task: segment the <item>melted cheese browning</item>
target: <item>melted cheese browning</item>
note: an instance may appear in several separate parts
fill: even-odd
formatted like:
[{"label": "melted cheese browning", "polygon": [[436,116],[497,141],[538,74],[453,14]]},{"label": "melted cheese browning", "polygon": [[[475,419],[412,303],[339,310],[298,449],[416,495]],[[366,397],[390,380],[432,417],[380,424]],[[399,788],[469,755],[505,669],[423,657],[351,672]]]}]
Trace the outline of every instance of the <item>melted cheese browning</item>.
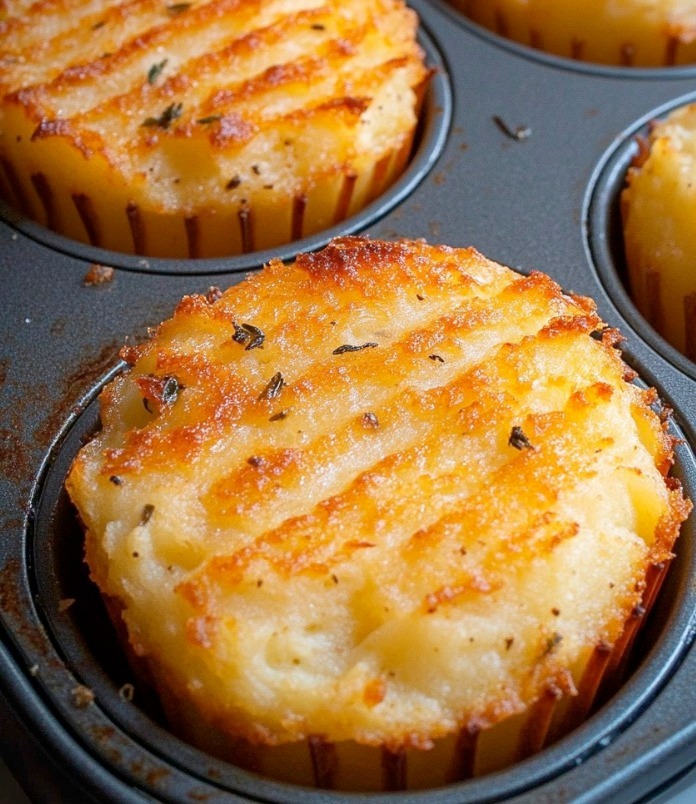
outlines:
[{"label": "melted cheese browning", "polygon": [[420,749],[466,725],[494,723],[529,706],[550,685],[571,690],[594,646],[616,641],[639,598],[648,566],[666,559],[688,508],[676,483],[665,481],[673,446],[651,404],[655,395],[629,384],[611,332],[605,331],[590,300],[568,297],[544,274],[519,275],[469,250],[343,238],[287,267],[275,262],[218,297],[188,296],[147,343],[123,351],[132,368],[106,388],[102,397],[103,429],[75,460],[67,485],[87,528],[87,558],[101,591],[120,602],[133,650],[148,661],[166,694],[192,705],[196,718],[226,733],[269,745],[308,738]]},{"label": "melted cheese browning", "polygon": [[197,0],[187,3],[140,0],[105,3],[45,0],[26,7],[18,2],[5,3],[0,28],[0,159],[3,195],[31,217],[71,237],[117,250],[164,256],[215,256],[274,246],[332,225],[358,210],[386,188],[405,166],[414,134],[419,104],[428,75],[415,37],[417,16],[399,0],[320,2],[316,0]]}]

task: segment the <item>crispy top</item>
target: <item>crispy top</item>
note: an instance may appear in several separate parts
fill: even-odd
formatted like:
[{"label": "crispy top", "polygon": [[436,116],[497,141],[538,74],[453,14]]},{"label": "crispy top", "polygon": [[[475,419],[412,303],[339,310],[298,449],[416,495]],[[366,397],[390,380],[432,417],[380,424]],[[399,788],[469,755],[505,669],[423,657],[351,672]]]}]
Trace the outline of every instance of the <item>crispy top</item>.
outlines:
[{"label": "crispy top", "polygon": [[203,718],[232,734],[271,744],[315,735],[375,744],[422,747],[464,725],[492,723],[528,705],[551,683],[573,690],[572,674],[595,644],[614,642],[635,605],[649,564],[666,559],[688,507],[676,482],[664,479],[672,460],[672,442],[653,407],[656,394],[636,387],[616,348],[617,335],[601,323],[590,300],[568,296],[545,274],[519,275],[471,250],[341,237],[319,253],[302,255],[290,266],[275,262],[223,293],[186,297],[146,343],[122,351],[131,368],[106,387],[101,399],[103,428],[75,461],[67,486],[87,528],[87,559],[103,593],[120,601],[134,651],[150,660],[170,690],[194,703]]}]

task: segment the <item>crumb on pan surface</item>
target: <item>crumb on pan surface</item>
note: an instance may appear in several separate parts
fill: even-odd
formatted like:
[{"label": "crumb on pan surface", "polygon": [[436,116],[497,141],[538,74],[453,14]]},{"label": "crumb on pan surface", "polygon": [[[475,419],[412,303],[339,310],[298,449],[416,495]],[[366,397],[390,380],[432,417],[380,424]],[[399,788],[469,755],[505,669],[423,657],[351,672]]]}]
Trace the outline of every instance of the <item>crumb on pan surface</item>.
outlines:
[{"label": "crumb on pan surface", "polygon": [[636,156],[626,176],[626,184],[621,197],[621,206],[625,251],[630,281],[630,292],[638,308],[652,326],[672,345],[692,360],[696,360],[696,280],[693,267],[696,250],[696,228],[694,224],[696,213],[696,105],[691,104],[676,109],[664,119],[653,123],[647,138],[641,138]]},{"label": "crumb on pan surface", "polygon": [[696,62],[696,10],[690,0],[449,0],[453,4],[478,23],[508,38],[543,51],[577,60],[618,66],[663,67]]},{"label": "crumb on pan surface", "polygon": [[356,212],[390,185],[406,165],[428,72],[416,40],[417,16],[399,0],[324,2],[313,0],[214,0],[169,4],[156,0],[129,2],[63,2],[55,3],[5,3],[0,26],[0,192],[24,214],[70,237],[114,250],[162,256],[218,256],[274,246],[328,227]]},{"label": "crumb on pan surface", "polygon": [[544,274],[519,275],[469,249],[340,237],[319,253],[300,255],[292,266],[275,262],[226,292],[186,297],[146,343],[122,351],[131,367],[101,394],[102,431],[78,454],[67,483],[86,528],[86,552],[92,575],[104,594],[118,601],[133,651],[149,663],[160,683],[222,733],[267,745],[310,739],[351,740],[373,746],[426,748],[461,728],[491,725],[529,707],[547,689],[574,691],[575,673],[595,646],[614,644],[640,598],[648,566],[668,560],[679,527],[689,510],[677,481],[667,478],[674,445],[654,407],[656,395],[627,382],[631,375],[589,299],[567,296]]}]

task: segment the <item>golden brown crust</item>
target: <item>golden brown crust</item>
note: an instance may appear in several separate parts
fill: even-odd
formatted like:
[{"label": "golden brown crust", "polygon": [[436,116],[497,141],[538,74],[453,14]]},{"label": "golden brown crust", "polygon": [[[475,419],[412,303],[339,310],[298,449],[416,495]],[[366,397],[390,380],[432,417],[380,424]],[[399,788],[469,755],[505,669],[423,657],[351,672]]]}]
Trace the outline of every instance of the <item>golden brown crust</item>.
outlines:
[{"label": "golden brown crust", "polygon": [[[688,508],[676,480],[665,481],[674,446],[653,406],[656,396],[628,383],[615,332],[605,329],[590,300],[567,296],[543,273],[520,276],[471,250],[340,237],[320,253],[303,255],[289,267],[277,262],[218,297],[188,296],[148,342],[126,351],[132,370],[111,383],[102,396],[103,432],[77,457],[67,485],[88,527],[87,556],[101,590],[122,600],[131,639],[173,699],[184,702],[223,733],[268,746],[305,739],[352,740],[396,752],[500,722],[542,700],[547,692],[573,694],[597,645],[613,645],[639,602],[650,565],[666,560]],[[529,725],[529,745],[541,735]]]}]

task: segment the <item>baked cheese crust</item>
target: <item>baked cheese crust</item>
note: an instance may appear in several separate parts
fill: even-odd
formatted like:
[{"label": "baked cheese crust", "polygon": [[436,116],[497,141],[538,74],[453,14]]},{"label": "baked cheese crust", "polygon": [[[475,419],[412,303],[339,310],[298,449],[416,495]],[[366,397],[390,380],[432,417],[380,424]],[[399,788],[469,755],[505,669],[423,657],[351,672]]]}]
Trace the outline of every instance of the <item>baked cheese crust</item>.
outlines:
[{"label": "baked cheese crust", "polygon": [[389,186],[405,167],[413,140],[421,98],[429,73],[416,40],[417,16],[399,0],[323,2],[316,0],[196,0],[184,3],[144,0],[85,2],[81,0],[44,0],[32,4],[7,0],[0,19],[0,190],[20,211],[67,236],[119,251],[167,257],[208,257],[246,252],[279,245],[328,227],[353,214]]},{"label": "baked cheese crust", "polygon": [[346,237],[287,266],[277,261],[223,293],[187,296],[146,343],[122,351],[130,367],[102,391],[102,429],[76,458],[66,485],[86,528],[86,559],[101,591],[121,608],[133,652],[145,660],[166,698],[189,705],[199,723],[264,746],[313,739],[424,749],[462,728],[479,729],[524,711],[548,688],[572,693],[594,647],[613,645],[640,599],[649,566],[667,560],[688,506],[676,481],[665,479],[672,460],[672,440],[654,409],[655,393],[636,386],[590,300],[567,296],[543,273],[521,276],[472,250]]},{"label": "baked cheese crust", "polygon": [[553,54],[584,61],[620,66],[670,66],[696,62],[696,10],[690,0],[449,0],[478,23],[516,41]]}]

